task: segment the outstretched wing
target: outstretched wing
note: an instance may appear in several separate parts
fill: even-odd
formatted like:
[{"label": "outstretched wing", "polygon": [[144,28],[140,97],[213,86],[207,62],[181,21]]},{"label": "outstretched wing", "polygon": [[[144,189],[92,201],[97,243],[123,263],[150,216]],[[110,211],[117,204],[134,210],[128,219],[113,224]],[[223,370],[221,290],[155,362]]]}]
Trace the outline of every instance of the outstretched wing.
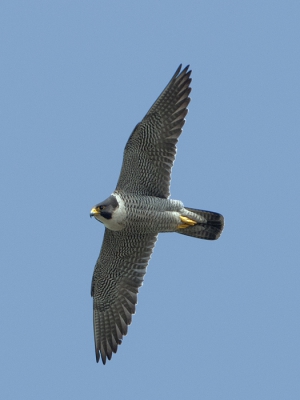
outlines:
[{"label": "outstretched wing", "polygon": [[118,183],[116,189],[130,193],[167,198],[170,194],[170,187],[171,171],[174,161],[176,153],[176,145],[184,124],[186,115],[188,111],[187,107],[190,101],[189,95],[191,91],[190,85],[191,81],[190,75],[191,71],[188,66],[181,71],[181,65],[180,65],[169,83],[150,109],[142,121],[136,126],[127,143],[124,152],[123,163]]},{"label": "outstretched wing", "polygon": [[94,331],[96,358],[98,363],[101,354],[102,363],[106,364],[106,358],[111,359],[113,352],[116,353],[118,344],[121,344],[123,336],[127,334],[128,325],[131,323],[132,316],[135,312],[135,306],[137,303],[137,295],[139,287],[142,285],[147,266],[157,239],[157,235],[134,232],[128,232],[126,228],[121,231],[113,231],[106,229],[101,251],[95,267],[92,282],[91,294],[94,298],[93,305],[93,311]]}]

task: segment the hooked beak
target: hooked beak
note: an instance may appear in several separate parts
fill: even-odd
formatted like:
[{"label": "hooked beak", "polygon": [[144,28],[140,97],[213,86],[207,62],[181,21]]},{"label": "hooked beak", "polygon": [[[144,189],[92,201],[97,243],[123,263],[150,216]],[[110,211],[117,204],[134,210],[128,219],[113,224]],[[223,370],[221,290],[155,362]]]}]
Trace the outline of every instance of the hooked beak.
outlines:
[{"label": "hooked beak", "polygon": [[99,210],[95,209],[97,208],[92,208],[90,212],[90,217],[94,217],[95,215],[100,214]]}]

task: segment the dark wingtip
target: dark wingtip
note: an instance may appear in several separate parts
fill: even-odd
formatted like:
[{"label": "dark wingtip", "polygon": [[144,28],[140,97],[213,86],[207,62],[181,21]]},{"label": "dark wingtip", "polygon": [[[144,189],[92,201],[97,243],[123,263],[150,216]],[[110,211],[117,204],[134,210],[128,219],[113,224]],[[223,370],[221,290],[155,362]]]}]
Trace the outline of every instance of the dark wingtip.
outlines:
[{"label": "dark wingtip", "polygon": [[175,74],[173,75],[177,76],[181,70],[182,66],[182,64],[180,64],[175,72]]},{"label": "dark wingtip", "polygon": [[182,73],[186,73],[189,69],[190,67],[189,63],[182,71]]},{"label": "dark wingtip", "polygon": [[178,76],[183,75],[187,73],[190,75],[192,71],[188,71],[190,67],[189,63],[183,70],[181,70],[182,68],[182,64],[180,64],[173,76],[173,78],[177,78]]}]

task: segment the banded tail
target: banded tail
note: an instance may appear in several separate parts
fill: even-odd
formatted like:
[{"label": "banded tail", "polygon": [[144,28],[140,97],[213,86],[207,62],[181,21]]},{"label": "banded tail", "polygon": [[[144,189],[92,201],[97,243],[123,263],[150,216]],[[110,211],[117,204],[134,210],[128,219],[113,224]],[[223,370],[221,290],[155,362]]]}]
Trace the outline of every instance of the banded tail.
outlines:
[{"label": "banded tail", "polygon": [[209,240],[215,240],[219,238],[221,234],[224,227],[224,218],[221,214],[213,212],[185,207],[186,210],[197,215],[201,217],[201,220],[205,219],[205,222],[201,221],[194,225],[195,226],[190,226],[186,228],[176,230],[176,232],[185,235],[193,237],[198,238]]}]

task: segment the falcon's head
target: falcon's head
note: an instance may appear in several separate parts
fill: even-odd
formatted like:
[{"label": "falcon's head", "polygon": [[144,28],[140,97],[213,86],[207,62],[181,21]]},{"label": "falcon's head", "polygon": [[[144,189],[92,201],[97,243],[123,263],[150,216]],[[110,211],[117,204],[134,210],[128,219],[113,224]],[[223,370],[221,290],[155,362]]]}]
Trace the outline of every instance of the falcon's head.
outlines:
[{"label": "falcon's head", "polygon": [[112,195],[102,202],[94,206],[90,212],[90,217],[94,217],[100,222],[104,224],[108,229],[114,230],[120,230],[124,228],[123,218],[126,216],[120,212],[119,207],[119,203],[115,195]]}]

